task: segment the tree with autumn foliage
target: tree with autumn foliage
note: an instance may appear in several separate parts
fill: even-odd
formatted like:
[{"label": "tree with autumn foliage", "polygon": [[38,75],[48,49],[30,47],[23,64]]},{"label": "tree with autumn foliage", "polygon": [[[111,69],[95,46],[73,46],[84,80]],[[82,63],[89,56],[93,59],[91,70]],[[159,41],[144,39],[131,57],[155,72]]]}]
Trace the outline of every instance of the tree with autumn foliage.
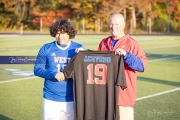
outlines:
[{"label": "tree with autumn foliage", "polygon": [[136,29],[138,22],[138,26],[143,25],[141,24],[145,23],[139,20],[145,20],[141,18],[144,17],[145,17],[145,13],[150,9],[148,5],[148,0],[104,0],[102,3],[101,9],[100,12],[99,12],[102,19],[106,21],[103,22],[107,23],[109,15],[115,12],[119,12],[123,14],[126,22],[126,26],[125,30],[128,32],[132,33],[132,31]]},{"label": "tree with autumn foliage", "polygon": [[175,31],[180,32],[180,1],[176,0],[150,0],[151,6],[152,6],[152,10],[154,14],[155,17],[153,19],[153,25],[152,25],[154,29],[155,30],[159,32],[160,31],[166,32],[169,33],[170,31],[175,32]]},{"label": "tree with autumn foliage", "polygon": [[119,12],[123,14],[125,18],[126,23],[126,27],[125,29],[127,33],[137,33],[142,32],[140,33],[162,32],[180,32],[180,4],[179,0],[102,0],[45,0],[41,1],[35,0],[0,0],[0,14],[1,12],[0,21],[0,29],[19,29],[20,24],[24,24],[24,29],[36,30],[44,29],[48,29],[51,24],[55,21],[63,18],[71,20],[75,25],[78,32],[82,32],[84,30],[94,32],[108,32],[108,21],[110,14],[115,12]]},{"label": "tree with autumn foliage", "polygon": [[33,7],[35,4],[36,0],[2,0],[1,3],[2,4],[3,2],[3,7],[7,10],[4,10],[8,13],[10,13],[10,16],[9,14],[7,20],[4,24],[4,26],[12,28],[14,28],[18,26],[22,23],[27,21],[30,11]]}]

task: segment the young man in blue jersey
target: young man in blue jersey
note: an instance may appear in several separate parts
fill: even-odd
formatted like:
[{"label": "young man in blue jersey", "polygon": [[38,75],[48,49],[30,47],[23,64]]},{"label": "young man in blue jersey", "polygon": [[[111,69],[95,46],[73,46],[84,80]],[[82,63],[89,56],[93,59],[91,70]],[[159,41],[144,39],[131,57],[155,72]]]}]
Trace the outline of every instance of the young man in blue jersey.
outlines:
[{"label": "young man in blue jersey", "polygon": [[45,44],[40,48],[34,68],[34,74],[37,76],[44,78],[43,99],[43,109],[42,107],[43,115],[43,120],[73,120],[74,118],[74,114],[73,95],[73,83],[72,79],[69,79],[65,80],[64,75],[62,72],[64,68],[69,62],[72,57],[80,50],[84,49],[84,48],[81,44],[71,41],[70,39],[74,38],[77,32],[69,21],[65,20],[60,20],[53,23],[50,27],[50,34],[51,36],[56,38],[56,40],[50,43]]}]

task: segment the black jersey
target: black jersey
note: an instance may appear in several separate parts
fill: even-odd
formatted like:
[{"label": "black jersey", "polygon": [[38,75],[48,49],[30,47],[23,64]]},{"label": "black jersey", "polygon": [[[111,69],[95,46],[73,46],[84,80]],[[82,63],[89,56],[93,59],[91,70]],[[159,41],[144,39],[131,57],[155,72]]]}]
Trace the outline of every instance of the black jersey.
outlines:
[{"label": "black jersey", "polygon": [[74,119],[77,120],[118,120],[119,113],[117,104],[118,100],[118,90],[121,86],[121,90],[126,88],[126,82],[124,68],[124,64],[123,57],[118,55],[115,55],[114,52],[110,51],[94,51],[88,50],[86,51],[81,51],[72,58],[70,62],[65,68],[63,72],[66,78],[66,79],[71,78],[75,81],[73,82],[74,96],[74,112],[75,110]]}]

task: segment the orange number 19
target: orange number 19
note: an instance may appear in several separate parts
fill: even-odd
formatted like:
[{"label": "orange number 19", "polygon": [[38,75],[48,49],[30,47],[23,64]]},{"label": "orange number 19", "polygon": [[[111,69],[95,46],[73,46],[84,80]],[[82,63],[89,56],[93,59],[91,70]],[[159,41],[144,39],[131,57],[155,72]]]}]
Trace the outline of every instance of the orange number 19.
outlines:
[{"label": "orange number 19", "polygon": [[[104,64],[97,64],[95,65],[95,69],[94,69],[93,68],[93,64],[89,64],[87,67],[88,71],[88,77],[87,84],[94,84],[94,82],[97,84],[106,84],[106,80],[107,66]],[[102,79],[100,79],[96,77],[93,79],[93,69],[94,71],[94,73],[97,77],[98,76],[102,77]],[[101,71],[99,70],[102,69]]]}]

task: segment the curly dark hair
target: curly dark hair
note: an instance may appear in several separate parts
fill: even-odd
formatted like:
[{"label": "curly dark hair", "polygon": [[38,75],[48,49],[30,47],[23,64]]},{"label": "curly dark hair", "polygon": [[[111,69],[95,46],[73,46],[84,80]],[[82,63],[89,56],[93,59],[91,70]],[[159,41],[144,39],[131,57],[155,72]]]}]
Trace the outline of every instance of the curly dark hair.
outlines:
[{"label": "curly dark hair", "polygon": [[55,37],[58,31],[60,31],[62,33],[67,33],[68,34],[70,39],[74,38],[76,33],[77,33],[77,32],[74,27],[68,20],[62,19],[60,20],[59,20],[52,24],[49,29],[50,31],[50,35],[53,37]]}]

